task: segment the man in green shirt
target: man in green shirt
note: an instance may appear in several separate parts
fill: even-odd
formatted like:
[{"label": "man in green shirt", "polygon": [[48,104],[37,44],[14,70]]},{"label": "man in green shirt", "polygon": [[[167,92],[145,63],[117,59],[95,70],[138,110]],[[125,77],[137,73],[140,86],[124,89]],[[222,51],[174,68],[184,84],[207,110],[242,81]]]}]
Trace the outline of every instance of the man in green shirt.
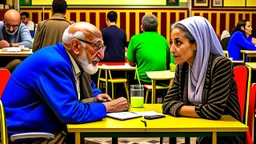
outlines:
[{"label": "man in green shirt", "polygon": [[137,66],[139,77],[141,82],[144,83],[151,83],[151,80],[146,74],[147,71],[155,71],[166,70],[169,68],[170,56],[170,51],[168,43],[166,39],[161,35],[157,33],[158,20],[157,19],[153,14],[148,14],[142,17],[141,28],[143,32],[143,33],[132,36],[128,47],[127,58],[129,62],[129,65],[134,66],[138,65]]}]

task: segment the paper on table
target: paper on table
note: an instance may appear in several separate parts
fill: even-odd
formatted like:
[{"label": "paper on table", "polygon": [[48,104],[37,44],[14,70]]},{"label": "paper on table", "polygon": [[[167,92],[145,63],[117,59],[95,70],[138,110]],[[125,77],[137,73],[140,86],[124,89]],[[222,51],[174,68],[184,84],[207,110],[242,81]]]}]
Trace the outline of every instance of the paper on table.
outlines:
[{"label": "paper on table", "polygon": [[121,120],[125,120],[135,118],[140,117],[142,116],[138,114],[133,112],[116,112],[114,113],[107,113],[107,116],[113,118]]},{"label": "paper on table", "polygon": [[21,48],[17,47],[10,47],[6,48],[2,48],[8,51],[6,52],[20,52],[21,50]]},{"label": "paper on table", "polygon": [[146,116],[157,115],[163,115],[163,114],[155,112],[156,111],[146,111],[142,112],[134,112],[136,113],[142,116],[148,115]]}]

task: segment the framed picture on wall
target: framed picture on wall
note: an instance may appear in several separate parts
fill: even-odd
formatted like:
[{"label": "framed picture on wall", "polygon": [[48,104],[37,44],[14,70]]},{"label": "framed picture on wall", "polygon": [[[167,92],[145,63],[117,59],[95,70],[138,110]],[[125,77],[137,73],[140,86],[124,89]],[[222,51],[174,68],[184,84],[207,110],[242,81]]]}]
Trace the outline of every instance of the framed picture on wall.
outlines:
[{"label": "framed picture on wall", "polygon": [[212,0],[212,6],[215,7],[222,7],[223,5],[223,0]]},{"label": "framed picture on wall", "polygon": [[166,0],[166,5],[169,6],[179,6],[179,0]]},{"label": "framed picture on wall", "polygon": [[207,2],[210,0],[192,0],[193,7],[209,7],[209,3]]},{"label": "framed picture on wall", "polygon": [[23,6],[31,6],[32,2],[31,1],[33,0],[20,0],[20,5]]}]

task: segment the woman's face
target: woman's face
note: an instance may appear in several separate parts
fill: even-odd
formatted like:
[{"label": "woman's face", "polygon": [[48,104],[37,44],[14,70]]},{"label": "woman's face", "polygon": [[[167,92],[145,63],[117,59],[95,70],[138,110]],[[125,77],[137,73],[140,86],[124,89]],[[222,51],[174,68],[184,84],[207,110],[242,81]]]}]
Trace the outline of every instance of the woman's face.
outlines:
[{"label": "woman's face", "polygon": [[194,59],[196,50],[196,44],[189,43],[189,39],[185,37],[185,33],[180,29],[178,28],[174,28],[171,33],[171,42],[170,40],[171,47],[170,52],[173,53],[173,56],[175,60],[176,65],[177,64],[181,64],[185,62],[189,62],[188,63],[191,67],[193,64]]},{"label": "woman's face", "polygon": [[251,23],[248,21],[247,20],[245,27],[242,26],[241,28],[245,33],[247,37],[251,35],[252,34],[252,30]]}]

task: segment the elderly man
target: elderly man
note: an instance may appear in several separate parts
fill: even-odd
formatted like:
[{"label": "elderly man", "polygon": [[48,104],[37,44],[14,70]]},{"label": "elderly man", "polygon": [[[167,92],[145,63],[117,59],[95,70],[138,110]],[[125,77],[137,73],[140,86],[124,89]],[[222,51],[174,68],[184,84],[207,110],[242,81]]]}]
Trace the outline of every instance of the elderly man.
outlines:
[{"label": "elderly man", "polygon": [[0,23],[0,48],[11,47],[17,47],[23,45],[23,46],[28,48],[32,48],[32,39],[29,31],[26,26],[22,22],[21,24],[21,20],[19,12],[13,9],[9,9],[4,15],[4,19],[3,22]]},{"label": "elderly man", "polygon": [[148,14],[142,17],[141,28],[143,32],[143,33],[132,36],[128,47],[127,58],[129,62],[130,65],[133,66],[137,65],[138,71],[139,76],[142,83],[151,83],[151,81],[146,74],[146,71],[154,71],[165,70],[168,68],[170,59],[170,51],[168,43],[166,39],[161,35],[157,33],[158,20],[157,19],[153,14]]},{"label": "elderly man", "polygon": [[88,103],[89,94],[83,93],[80,90],[82,83],[80,77],[83,72],[90,74],[95,73],[98,69],[97,65],[100,59],[104,58],[104,46],[101,32],[92,24],[84,22],[80,22],[70,26],[63,32],[62,42],[39,50],[35,53],[23,61],[14,71],[7,85],[3,94],[2,99],[5,110],[9,135],[24,132],[30,132],[34,131],[41,132],[54,132],[60,134],[65,137],[64,132],[59,132],[66,128],[66,124],[71,123],[83,123],[95,121],[105,118],[107,112],[114,112],[123,111],[128,109],[128,103],[126,99],[122,97],[118,99],[112,100],[107,94],[101,94],[91,100],[93,102]]}]

